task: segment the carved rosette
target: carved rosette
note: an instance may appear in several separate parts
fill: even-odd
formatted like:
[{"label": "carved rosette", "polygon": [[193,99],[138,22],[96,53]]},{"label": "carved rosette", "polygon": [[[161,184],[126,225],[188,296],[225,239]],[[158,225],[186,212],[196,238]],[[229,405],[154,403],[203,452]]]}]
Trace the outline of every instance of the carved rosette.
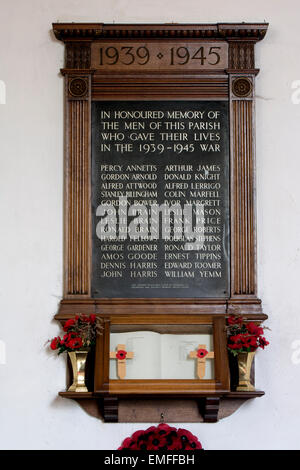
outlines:
[{"label": "carved rosette", "polygon": [[74,99],[79,99],[81,100],[85,98],[87,99],[89,96],[89,77],[81,76],[70,76],[68,79],[68,90],[69,98]]},{"label": "carved rosette", "polygon": [[247,77],[239,77],[232,80],[232,92],[235,97],[242,98],[247,98],[251,96],[252,98],[252,94],[253,88],[252,81]]}]

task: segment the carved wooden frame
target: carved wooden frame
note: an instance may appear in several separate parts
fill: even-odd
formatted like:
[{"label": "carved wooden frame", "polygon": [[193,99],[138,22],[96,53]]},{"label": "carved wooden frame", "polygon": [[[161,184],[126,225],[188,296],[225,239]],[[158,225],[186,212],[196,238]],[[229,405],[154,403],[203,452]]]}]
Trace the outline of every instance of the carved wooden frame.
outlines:
[{"label": "carved wooden frame", "polygon": [[[64,219],[64,293],[56,318],[62,322],[78,313],[96,314],[102,317],[106,323],[122,317],[137,316],[152,318],[162,316],[172,322],[184,315],[185,321],[200,316],[224,317],[234,312],[261,322],[268,317],[262,312],[261,301],[257,296],[256,262],[256,209],[255,186],[255,119],[254,115],[255,87],[255,78],[259,70],[255,68],[254,45],[265,36],[269,24],[175,24],[168,25],[138,24],[108,24],[96,23],[88,24],[52,24],[55,37],[65,43],[65,67],[61,70],[65,81],[65,176]],[[91,297],[91,212],[90,208],[91,190],[91,100],[133,99],[148,100],[193,99],[228,100],[230,111],[230,165],[231,169],[230,188],[231,235],[230,296],[226,299],[182,299],[178,298],[164,299],[136,299],[108,298],[98,299]],[[91,48],[93,41],[138,42],[148,40],[165,42],[172,41],[220,41],[228,44],[228,68],[218,71],[202,70],[175,72],[103,72],[92,67]],[[94,393],[100,393],[100,388],[107,382],[96,374]],[[97,346],[98,362],[100,348],[106,348],[101,338]]]},{"label": "carved wooden frame", "polygon": [[[63,320],[79,312],[105,315],[134,313],[152,314],[164,312],[171,314],[189,313],[218,314],[238,313],[259,320],[265,319],[257,293],[256,270],[255,162],[254,87],[255,77],[259,70],[255,68],[254,55],[254,44],[265,36],[268,24],[158,25],[133,25],[73,24],[53,24],[55,37],[65,42],[65,68],[61,70],[65,77],[65,169],[64,294],[56,319]],[[155,99],[227,99],[230,104],[231,168],[231,293],[228,299],[122,299],[95,299],[90,297],[91,257],[90,162],[91,99],[150,99]],[[228,68],[221,72],[205,71],[174,73],[103,73],[91,68],[91,45],[93,41],[119,41],[123,39],[134,42],[147,38],[168,41],[216,40],[228,43]]]},{"label": "carved wooden frame", "polygon": [[[174,318],[168,315],[153,315],[149,316],[141,315],[128,315],[126,316],[112,316],[104,321],[104,330],[97,343],[96,354],[96,359],[95,382],[94,389],[95,395],[108,395],[106,394],[125,396],[144,395],[142,396],[165,395],[183,395],[187,397],[221,395],[230,391],[228,362],[227,355],[223,353],[226,349],[225,316],[197,315],[189,315],[188,316],[179,315]],[[110,327],[114,325],[138,326],[149,325],[167,325],[171,323],[177,325],[211,325],[213,328],[213,338],[215,357],[214,361],[215,375],[214,379],[206,380],[192,379],[186,380],[181,379],[179,380],[164,379],[150,380],[145,379],[141,380],[110,380],[109,375]]]}]

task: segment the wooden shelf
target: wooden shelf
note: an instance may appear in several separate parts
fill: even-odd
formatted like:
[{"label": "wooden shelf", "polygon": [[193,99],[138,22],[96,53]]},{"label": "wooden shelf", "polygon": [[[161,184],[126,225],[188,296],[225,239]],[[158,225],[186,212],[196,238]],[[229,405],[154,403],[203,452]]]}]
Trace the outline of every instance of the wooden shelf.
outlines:
[{"label": "wooden shelf", "polygon": [[66,398],[75,399],[73,398],[81,399],[79,398],[90,399],[95,398],[94,393],[92,392],[72,392],[67,391],[63,392],[59,392],[58,395],[62,397]]},{"label": "wooden shelf", "polygon": [[243,399],[260,397],[266,394],[265,393],[264,391],[254,390],[256,391],[235,391],[229,392],[229,393],[224,395],[225,398],[245,398]]},{"label": "wooden shelf", "polygon": [[[67,391],[63,392],[59,392],[59,396],[66,398],[75,400],[89,412],[93,409],[92,416],[98,416],[99,411],[105,422],[118,422],[119,410],[119,402],[120,396],[108,395],[100,395],[96,392],[72,392]],[[199,394],[198,398],[192,397],[197,400],[200,412],[203,417],[203,422],[218,422],[218,417],[219,409],[222,399],[227,398],[245,401],[254,398],[264,396],[264,391],[254,390],[256,391],[239,391],[225,392],[214,395],[205,395]]]},{"label": "wooden shelf", "polygon": [[[220,393],[220,398],[246,398],[244,399],[250,398],[254,398],[263,396],[266,393],[263,391],[256,390],[254,391],[232,391],[227,393],[221,394]],[[74,399],[75,398],[83,398],[87,399],[100,398],[98,393],[90,392],[72,392],[67,391],[63,392],[58,392],[59,396],[66,398]]]}]

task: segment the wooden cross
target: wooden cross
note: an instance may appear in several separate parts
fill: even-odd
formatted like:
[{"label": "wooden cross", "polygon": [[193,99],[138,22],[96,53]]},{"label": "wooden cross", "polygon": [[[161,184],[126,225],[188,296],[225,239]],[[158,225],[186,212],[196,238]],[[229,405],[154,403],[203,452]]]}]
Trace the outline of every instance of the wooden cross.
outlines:
[{"label": "wooden cross", "polygon": [[126,346],[123,344],[118,344],[117,347],[117,351],[111,351],[110,354],[110,358],[113,359],[117,359],[117,374],[119,378],[120,379],[124,379],[126,375],[126,361],[127,359],[131,359],[135,356],[133,352],[127,352],[126,350]]},{"label": "wooden cross", "polygon": [[206,345],[199,345],[197,351],[193,351],[189,353],[189,357],[195,359],[197,359],[197,374],[199,379],[202,379],[205,375],[206,359],[210,359],[214,358],[214,352],[208,352],[206,349]]}]

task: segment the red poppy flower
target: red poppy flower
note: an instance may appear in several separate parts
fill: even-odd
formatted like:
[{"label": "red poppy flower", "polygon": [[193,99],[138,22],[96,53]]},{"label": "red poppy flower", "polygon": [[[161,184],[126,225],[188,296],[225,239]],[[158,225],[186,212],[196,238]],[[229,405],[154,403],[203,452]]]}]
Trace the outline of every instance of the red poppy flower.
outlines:
[{"label": "red poppy flower", "polygon": [[182,443],[182,448],[186,450],[189,450],[202,449],[202,447],[196,436],[195,437],[192,433],[185,429],[178,429],[177,434]]},{"label": "red poppy flower", "polygon": [[120,360],[122,360],[126,359],[127,353],[125,350],[118,350],[116,354],[116,358]]},{"label": "red poppy flower", "polygon": [[89,316],[89,322],[91,323],[95,323],[96,319],[96,315],[92,314]]},{"label": "red poppy flower", "polygon": [[155,426],[151,426],[148,428],[144,431],[143,430],[144,435],[147,435],[156,431],[157,427]]},{"label": "red poppy flower", "polygon": [[242,347],[242,345],[237,343],[229,343],[228,346],[228,348],[233,349],[241,349]]},{"label": "red poppy flower", "polygon": [[139,439],[144,435],[145,431],[141,430],[137,430],[139,431],[134,432],[131,437],[131,438],[133,441],[137,441]]},{"label": "red poppy flower", "polygon": [[79,337],[74,337],[76,338],[71,338],[66,344],[65,342],[66,347],[70,348],[71,349],[78,349],[82,347],[83,343],[81,338]]},{"label": "red poppy flower", "polygon": [[252,322],[248,322],[250,323],[246,324],[246,327],[249,333],[257,336],[263,334],[263,328],[262,328],[258,326],[254,323]]},{"label": "red poppy flower", "polygon": [[56,337],[54,338],[53,338],[50,344],[50,348],[53,350],[57,349],[59,346],[61,339],[60,337]]},{"label": "red poppy flower", "polygon": [[131,445],[130,446],[130,450],[142,450],[147,450],[147,446],[145,443],[145,449],[144,448],[144,447],[143,443],[138,442],[138,443],[133,441]]},{"label": "red poppy flower", "polygon": [[123,450],[127,449],[134,450],[199,450],[203,448],[195,435],[184,429],[179,429],[173,428],[164,423],[162,423],[156,427],[152,426],[144,431],[142,430],[136,431],[130,438],[126,438],[118,450]]},{"label": "red poppy flower", "polygon": [[175,436],[167,436],[167,449],[170,450],[182,450],[182,444],[180,439],[179,439],[176,434]]},{"label": "red poppy flower", "polygon": [[238,335],[234,335],[230,336],[229,340],[234,343],[240,343],[242,339],[242,335],[240,334],[236,334]]},{"label": "red poppy flower", "polygon": [[[164,423],[160,423],[157,427],[159,430],[160,434],[166,433],[168,434],[176,432],[176,428],[174,427],[170,427],[168,424]],[[155,430],[155,427],[154,428]]]},{"label": "red poppy flower", "polygon": [[200,348],[200,349],[197,350],[197,357],[200,358],[204,358],[208,353],[209,352],[205,349]]},{"label": "red poppy flower", "polygon": [[68,331],[69,329],[70,328],[75,325],[75,320],[73,319],[69,319],[69,321],[68,319],[64,325],[63,329],[64,331]]},{"label": "red poppy flower", "polygon": [[242,343],[244,347],[248,347],[250,346],[251,336],[248,335],[248,334],[244,334],[239,336],[242,338],[240,338]]},{"label": "red poppy flower", "polygon": [[269,343],[264,337],[260,337],[262,338],[259,338],[259,347],[261,347],[263,349],[265,349],[263,348],[269,344]]},{"label": "red poppy flower", "polygon": [[61,344],[67,345],[67,344],[72,338],[76,337],[76,333],[74,332],[69,332],[64,335],[62,341],[61,339]]},{"label": "red poppy flower", "polygon": [[67,348],[74,349],[79,349],[83,344],[81,337],[78,336],[76,332],[69,332],[64,335],[63,340],[61,340],[61,345],[63,345]]},{"label": "red poppy flower", "polygon": [[167,441],[165,435],[162,435],[157,431],[149,436],[147,443],[147,450],[159,450],[167,446]]},{"label": "red poppy flower", "polygon": [[132,443],[132,439],[129,437],[125,439],[122,444],[117,450],[128,449]]},{"label": "red poppy flower", "polygon": [[255,336],[253,336],[250,338],[249,345],[252,348],[257,348],[258,344],[257,346],[257,337]]},{"label": "red poppy flower", "polygon": [[200,443],[192,442],[189,441],[186,445],[185,444],[184,450],[198,450],[202,449],[202,447]]}]

